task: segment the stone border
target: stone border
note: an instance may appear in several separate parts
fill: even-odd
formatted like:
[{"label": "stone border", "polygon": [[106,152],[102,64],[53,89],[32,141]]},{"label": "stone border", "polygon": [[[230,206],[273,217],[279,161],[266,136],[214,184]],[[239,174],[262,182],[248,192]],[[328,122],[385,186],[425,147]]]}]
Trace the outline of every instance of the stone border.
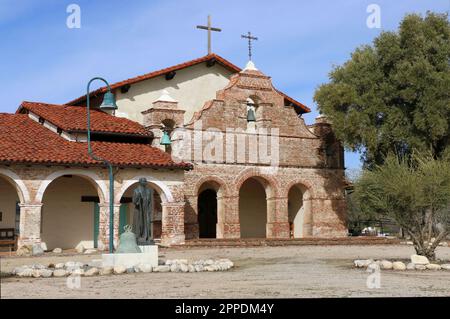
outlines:
[{"label": "stone border", "polygon": [[[368,259],[360,260],[354,260],[353,264],[355,268],[362,268],[370,270],[394,270],[398,271],[413,270],[450,270],[450,263],[441,264],[433,263],[429,263],[428,260],[417,260],[416,258],[412,258],[411,262],[406,264],[401,261],[390,261],[385,259],[381,260]],[[418,257],[423,257],[422,255]]]},{"label": "stone border", "polygon": [[103,267],[99,259],[87,264],[80,262],[76,262],[70,261],[65,263],[49,264],[47,267],[41,264],[27,265],[14,268],[11,274],[12,276],[23,277],[45,278],[54,277],[65,277],[73,275],[88,277],[100,275],[116,275],[130,273],[170,272],[184,273],[226,271],[234,267],[234,263],[228,259],[220,259],[214,260],[210,259],[204,260],[190,261],[186,259],[176,259],[172,260],[167,260],[163,263],[155,267],[145,264],[139,265],[131,268],[127,268],[123,266],[107,267]]}]

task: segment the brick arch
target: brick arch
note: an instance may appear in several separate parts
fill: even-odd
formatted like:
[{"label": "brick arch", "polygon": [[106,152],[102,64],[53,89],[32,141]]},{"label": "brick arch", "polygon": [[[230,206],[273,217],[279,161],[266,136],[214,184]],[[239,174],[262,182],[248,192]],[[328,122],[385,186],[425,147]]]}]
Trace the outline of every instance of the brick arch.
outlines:
[{"label": "brick arch", "polygon": [[123,195],[128,189],[128,188],[137,183],[138,183],[140,178],[146,178],[148,183],[157,191],[161,198],[162,204],[165,204],[171,202],[175,202],[174,197],[170,189],[166,184],[155,177],[147,174],[139,175],[127,180],[122,183],[122,185],[115,195],[115,200],[117,204],[118,204]]},{"label": "brick arch", "polygon": [[250,168],[245,170],[238,175],[234,181],[234,188],[232,191],[233,194],[239,196],[239,191],[245,181],[251,178],[254,178],[260,182],[263,186],[266,192],[266,196],[268,199],[278,197],[280,194],[279,190],[278,183],[275,177],[263,173],[258,169]]},{"label": "brick arch", "polygon": [[22,204],[24,203],[28,203],[32,200],[31,199],[29,192],[25,184],[21,178],[15,173],[11,171],[6,169],[0,168],[0,177],[4,177],[6,181],[13,185],[14,186],[18,194],[19,199]]},{"label": "brick arch", "polygon": [[[314,218],[311,204],[312,205],[311,201],[314,197],[314,188],[311,182],[307,180],[303,179],[296,179],[289,181],[283,189],[283,196],[289,200],[289,193],[292,188],[297,187],[300,189],[302,197],[302,208],[303,214],[300,220],[300,224],[301,232],[299,233],[300,237],[308,237],[312,236]],[[294,237],[296,232],[294,229]]]},{"label": "brick arch", "polygon": [[195,185],[194,190],[195,191],[194,196],[198,196],[200,188],[206,183],[211,183],[217,187],[218,188],[215,188],[216,192],[222,196],[228,196],[229,192],[229,188],[226,182],[222,179],[216,176],[205,176],[198,180]]},{"label": "brick arch", "polygon": [[67,175],[73,175],[81,177],[85,179],[91,183],[95,188],[99,196],[100,202],[109,202],[109,197],[108,188],[106,184],[96,173],[89,171],[78,169],[68,169],[54,172],[47,176],[41,183],[36,194],[35,199],[36,203],[41,203],[43,199],[44,194],[47,188],[53,181],[62,176]]},{"label": "brick arch", "polygon": [[307,197],[304,199],[309,199],[314,198],[314,189],[312,184],[310,181],[302,179],[295,179],[297,180],[293,180],[286,184],[286,185],[281,191],[281,195],[284,197],[288,197],[289,191],[295,186],[300,186],[302,193],[306,194]]}]

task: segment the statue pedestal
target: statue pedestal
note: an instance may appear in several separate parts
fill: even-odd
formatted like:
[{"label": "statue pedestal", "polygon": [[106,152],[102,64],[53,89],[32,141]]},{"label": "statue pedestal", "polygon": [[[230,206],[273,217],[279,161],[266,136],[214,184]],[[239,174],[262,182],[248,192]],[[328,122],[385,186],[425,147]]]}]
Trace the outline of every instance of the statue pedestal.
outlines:
[{"label": "statue pedestal", "polygon": [[148,246],[140,246],[142,253],[124,253],[106,254],[102,254],[102,261],[103,267],[108,266],[112,267],[119,266],[123,266],[129,268],[143,264],[150,265],[154,267],[158,266],[158,245],[150,245]]}]

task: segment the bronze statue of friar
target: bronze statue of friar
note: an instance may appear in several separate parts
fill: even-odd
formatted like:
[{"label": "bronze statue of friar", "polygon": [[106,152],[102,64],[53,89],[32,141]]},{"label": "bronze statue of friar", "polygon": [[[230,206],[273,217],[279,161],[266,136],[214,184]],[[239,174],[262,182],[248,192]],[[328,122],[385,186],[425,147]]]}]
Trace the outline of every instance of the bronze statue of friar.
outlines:
[{"label": "bronze statue of friar", "polygon": [[132,231],[136,236],[137,244],[142,246],[147,245],[154,245],[152,224],[153,212],[152,213],[153,206],[153,190],[147,187],[147,180],[144,178],[139,178],[139,186],[134,190],[133,197],[134,211]]}]

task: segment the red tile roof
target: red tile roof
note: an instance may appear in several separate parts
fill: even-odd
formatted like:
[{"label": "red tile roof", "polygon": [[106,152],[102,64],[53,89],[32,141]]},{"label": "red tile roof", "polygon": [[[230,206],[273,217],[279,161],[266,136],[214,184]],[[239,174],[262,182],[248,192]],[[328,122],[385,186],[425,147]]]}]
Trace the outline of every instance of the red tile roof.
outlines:
[{"label": "red tile roof", "polygon": [[[220,64],[232,72],[239,73],[242,69],[225,59],[218,55],[213,53],[200,58],[196,59],[183,63],[156,71],[132,78],[119,82],[110,85],[112,90],[117,89],[125,85],[130,85],[142,81],[166,74],[170,72],[175,71],[214,59]],[[308,107],[283,93],[277,90],[285,99],[294,105],[302,109],[306,113],[311,111]],[[79,105],[80,103],[84,103],[86,99],[86,94],[80,97],[67,103],[69,105]],[[107,90],[106,86],[98,89],[90,93],[91,98],[105,93]]]},{"label": "red tile roof", "polygon": [[[87,132],[87,110],[83,107],[60,105],[32,102],[23,102],[16,113],[22,113],[24,109],[30,111],[65,131],[71,132],[80,131]],[[91,132],[116,133],[130,135],[151,136],[149,131],[148,131],[140,124],[125,118],[115,117],[98,110],[91,110]]]},{"label": "red tile roof", "polygon": [[[25,114],[10,114],[0,113],[0,163],[7,164],[17,163],[26,164],[67,165],[98,166],[104,166],[102,162],[92,160],[87,153],[87,143],[73,142],[66,140],[37,122],[31,119]],[[174,162],[169,154],[146,144],[136,144],[105,142],[92,142],[93,151],[98,156],[110,161],[114,166],[125,167],[143,167],[179,169],[191,169],[192,165],[184,162],[178,163]]]}]

